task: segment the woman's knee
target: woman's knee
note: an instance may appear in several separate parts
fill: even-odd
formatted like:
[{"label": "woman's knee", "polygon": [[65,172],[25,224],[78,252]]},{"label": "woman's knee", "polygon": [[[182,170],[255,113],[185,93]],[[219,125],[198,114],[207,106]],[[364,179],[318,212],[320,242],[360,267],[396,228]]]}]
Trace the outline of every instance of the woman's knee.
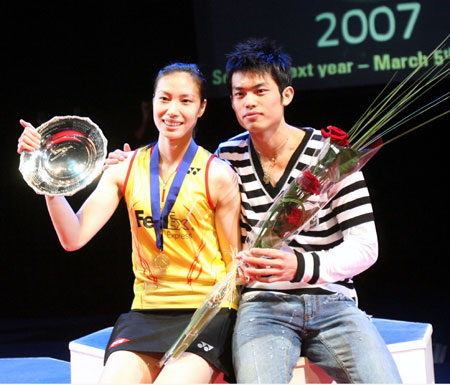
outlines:
[{"label": "woman's knee", "polygon": [[109,356],[101,375],[99,382],[104,384],[111,383],[152,383],[158,375],[160,371],[159,360],[160,358],[158,354],[149,354],[126,351],[116,351]]}]

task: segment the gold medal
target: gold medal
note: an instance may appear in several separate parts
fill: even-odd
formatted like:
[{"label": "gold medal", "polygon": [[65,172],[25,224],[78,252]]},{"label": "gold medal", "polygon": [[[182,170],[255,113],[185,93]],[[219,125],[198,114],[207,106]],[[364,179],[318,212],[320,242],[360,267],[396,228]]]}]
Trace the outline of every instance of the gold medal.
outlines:
[{"label": "gold medal", "polygon": [[156,274],[160,274],[165,272],[170,264],[170,260],[168,256],[162,252],[152,259],[153,265]]}]

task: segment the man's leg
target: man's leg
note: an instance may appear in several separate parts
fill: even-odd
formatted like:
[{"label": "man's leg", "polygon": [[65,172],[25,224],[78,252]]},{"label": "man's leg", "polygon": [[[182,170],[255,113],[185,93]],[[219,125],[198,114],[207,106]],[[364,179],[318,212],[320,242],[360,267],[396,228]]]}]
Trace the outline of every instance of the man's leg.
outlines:
[{"label": "man's leg", "polygon": [[384,341],[369,317],[364,312],[357,308],[353,301],[340,294],[326,296],[309,296],[305,298],[311,313],[305,325],[306,334],[303,343],[303,355],[307,356],[311,361],[318,365],[331,377],[338,382],[343,383],[401,383],[401,378],[395,363]]},{"label": "man's leg", "polygon": [[275,295],[269,292],[252,292],[243,294],[239,307],[233,338],[233,359],[237,383],[288,383],[292,377],[292,372],[298,360],[300,352],[300,340],[295,328],[296,326],[294,320],[299,309],[299,305],[284,300],[282,296]]}]

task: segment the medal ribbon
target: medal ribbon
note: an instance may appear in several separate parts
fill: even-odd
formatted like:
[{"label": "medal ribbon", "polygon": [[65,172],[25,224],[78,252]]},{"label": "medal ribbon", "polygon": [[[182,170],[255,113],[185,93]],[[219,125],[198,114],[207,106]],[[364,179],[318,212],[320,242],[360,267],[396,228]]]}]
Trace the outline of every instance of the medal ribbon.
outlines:
[{"label": "medal ribbon", "polygon": [[161,252],[163,248],[162,230],[167,223],[169,214],[178,196],[181,186],[198,149],[198,146],[193,139],[192,139],[188,148],[180,164],[168,193],[166,202],[164,206],[162,215],[161,217],[159,170],[159,153],[158,144],[156,144],[152,152],[150,160],[150,193],[153,225],[155,230],[157,247]]}]

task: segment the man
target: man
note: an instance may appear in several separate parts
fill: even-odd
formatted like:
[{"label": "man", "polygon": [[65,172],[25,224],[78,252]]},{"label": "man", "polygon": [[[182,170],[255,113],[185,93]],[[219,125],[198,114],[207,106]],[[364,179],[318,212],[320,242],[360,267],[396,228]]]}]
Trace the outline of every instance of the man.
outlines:
[{"label": "man", "polygon": [[[401,379],[393,359],[382,338],[366,314],[358,308],[352,277],[367,269],[376,261],[378,250],[377,237],[369,195],[361,171],[347,177],[335,187],[340,191],[316,216],[305,229],[289,243],[289,250],[253,249],[241,253],[242,267],[250,282],[243,291],[233,338],[234,365],[238,383],[288,383],[300,354],[319,366],[337,382],[375,383],[400,383]],[[289,105],[294,96],[290,73],[290,58],[271,42],[264,40],[252,40],[239,44],[227,59],[227,84],[230,92],[232,107],[240,124],[246,131],[219,145],[217,154],[231,164],[239,177],[242,205],[241,225],[243,242],[250,230],[264,215],[283,186],[297,176],[303,168],[316,161],[314,153],[321,145],[321,132],[310,128],[297,128],[285,123],[284,108]]]}]

